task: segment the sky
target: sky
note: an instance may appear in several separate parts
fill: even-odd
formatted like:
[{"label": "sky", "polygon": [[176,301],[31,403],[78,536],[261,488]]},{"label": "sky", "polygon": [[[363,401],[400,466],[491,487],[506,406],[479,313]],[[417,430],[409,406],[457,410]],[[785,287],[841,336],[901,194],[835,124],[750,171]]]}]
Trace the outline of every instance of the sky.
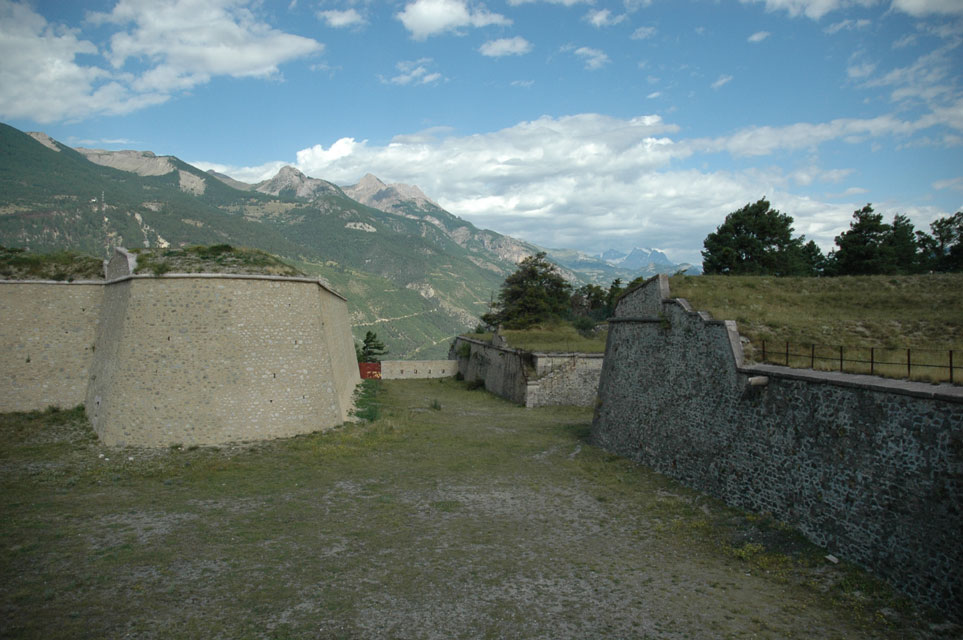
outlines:
[{"label": "sky", "polygon": [[416,185],[448,211],[480,226],[552,248],[572,248],[592,253],[638,246],[662,249],[674,261],[698,263],[705,236],[722,224],[727,214],[763,197],[794,219],[794,230],[828,250],[860,207],[869,203],[888,220],[905,213],[920,230],[963,207],[963,0],[464,0],[0,0],[0,120],[23,131],[43,131],[69,146],[149,150],[252,183],[272,177],[285,164],[338,184],[351,185],[370,172],[385,181]]}]

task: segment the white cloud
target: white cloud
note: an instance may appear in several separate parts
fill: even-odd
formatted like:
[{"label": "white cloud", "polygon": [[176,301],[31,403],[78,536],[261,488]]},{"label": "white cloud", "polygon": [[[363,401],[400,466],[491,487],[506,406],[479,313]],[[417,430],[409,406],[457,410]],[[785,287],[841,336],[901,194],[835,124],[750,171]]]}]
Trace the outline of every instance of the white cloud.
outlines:
[{"label": "white cloud", "polygon": [[[574,49],[574,54],[583,60],[587,69],[591,70],[595,70],[599,69],[610,62],[609,56],[600,50],[584,46]],[[566,47],[562,50],[572,50],[572,47]]]},{"label": "white cloud", "polygon": [[40,123],[86,118],[96,114],[115,115],[124,114],[167,100],[168,94],[153,93],[139,94],[134,92],[110,69],[81,64],[76,60],[79,55],[98,55],[98,49],[92,42],[81,39],[77,30],[50,24],[41,16],[24,5],[0,0],[0,116],[7,118],[28,118]]},{"label": "white cloud", "polygon": [[323,45],[314,40],[281,32],[258,20],[243,0],[120,0],[109,13],[88,14],[88,23],[111,33],[105,50],[80,36],[80,31],[51,23],[24,4],[0,0],[0,116],[7,118],[27,118],[42,123],[82,119],[98,115],[122,115],[167,101],[172,95],[210,81],[213,76],[264,77],[278,74],[280,64],[323,51]]},{"label": "white cloud", "polygon": [[905,137],[920,130],[934,125],[933,116],[926,116],[914,122],[901,120],[891,114],[869,119],[838,119],[823,123],[798,123],[782,127],[761,126],[747,128],[726,136],[708,139],[693,139],[686,143],[692,153],[725,151],[737,157],[769,155],[781,150],[793,151],[804,149],[813,149],[831,140],[839,140],[850,143],[857,143],[868,139],[889,136]]},{"label": "white cloud", "polygon": [[122,28],[111,37],[107,57],[115,69],[123,68],[128,59],[149,60],[154,66],[134,84],[139,91],[178,91],[206,82],[214,75],[226,75],[236,77],[266,77],[278,73],[278,66],[287,61],[323,51],[323,45],[315,40],[279,31],[258,20],[246,6],[249,2],[237,0],[120,0],[109,13],[93,13],[87,19],[96,24],[110,24]]},{"label": "white cloud", "polygon": [[959,74],[957,61],[963,38],[953,37],[946,43],[934,50],[921,56],[909,65],[892,69],[876,78],[865,82],[863,87],[891,87],[891,100],[898,103],[910,104],[923,103],[933,112],[949,109],[959,109],[963,96],[956,80]]},{"label": "white cloud", "polygon": [[647,39],[653,37],[657,31],[655,27],[648,26],[644,26],[636,29],[631,36],[632,39]]},{"label": "white cloud", "polygon": [[[551,4],[558,4],[570,7],[579,4],[592,4],[595,0],[542,0]],[[538,2],[540,0],[508,0],[508,4],[514,6]]]},{"label": "white cloud", "polygon": [[356,10],[352,8],[345,10],[327,10],[318,12],[318,17],[324,21],[329,27],[336,28],[340,28],[358,26],[365,23],[364,17]]},{"label": "white cloud", "polygon": [[847,67],[847,74],[850,79],[860,79],[865,78],[871,75],[877,66],[871,63],[861,63],[859,64],[854,64]]},{"label": "white cloud", "polygon": [[438,35],[450,31],[455,32],[464,27],[481,27],[493,25],[510,25],[513,21],[500,14],[488,12],[483,6],[471,7],[463,0],[416,0],[406,5],[403,11],[395,14],[415,40],[423,40],[432,35]]},{"label": "white cloud", "polygon": [[756,3],[763,2],[767,11],[785,11],[794,17],[801,15],[817,20],[831,12],[854,6],[870,7],[877,4],[882,0],[740,0],[744,3]]},{"label": "white cloud", "polygon": [[729,75],[721,75],[716,81],[712,83],[711,87],[715,90],[719,89],[733,80],[733,76]]},{"label": "white cloud", "polygon": [[658,91],[651,93],[647,95],[647,99],[653,99],[661,97],[662,93]]},{"label": "white cloud", "polygon": [[958,0],[893,0],[892,7],[917,17],[933,14],[952,15],[963,15],[963,4]]},{"label": "white cloud", "polygon": [[963,176],[949,179],[937,181],[932,183],[933,188],[938,190],[951,189],[959,191],[963,191]]},{"label": "white cloud", "polygon": [[747,40],[750,43],[757,43],[761,42],[770,37],[771,33],[767,31],[760,31],[752,34]]},{"label": "white cloud", "polygon": [[[870,120],[841,120],[824,123],[801,123],[779,128],[753,128],[715,139],[681,139],[679,127],[654,115],[623,119],[593,113],[554,118],[546,116],[491,133],[455,137],[450,129],[436,129],[396,138],[381,147],[346,137],[328,146],[314,145],[295,154],[300,171],[341,184],[353,184],[368,171],[387,181],[416,184],[446,209],[479,225],[547,246],[600,250],[610,246],[660,246],[675,260],[697,261],[703,238],[731,212],[766,195],[776,208],[795,217],[795,229],[828,250],[834,237],[847,227],[852,211],[865,204],[866,190],[854,185],[822,199],[792,193],[799,186],[846,183],[854,173],[848,168],[825,168],[813,163],[786,173],[774,168],[750,168],[729,171],[680,168],[680,163],[700,164],[700,155],[722,152],[744,157],[810,148],[831,140],[893,136],[922,126],[889,116]],[[273,176],[281,162],[241,170],[195,163],[252,183]],[[903,207],[918,226],[947,212]],[[956,188],[958,180],[940,181],[940,188]],[[879,210],[891,210],[879,202]]]},{"label": "white cloud", "polygon": [[494,40],[484,43],[479,50],[483,55],[491,57],[500,57],[510,55],[521,55],[529,53],[533,47],[531,43],[521,37],[513,37]]},{"label": "white cloud", "polygon": [[382,82],[392,84],[404,86],[407,85],[422,85],[431,84],[443,79],[442,74],[437,72],[430,72],[428,66],[433,62],[431,58],[424,58],[414,61],[401,61],[396,64],[396,69],[401,73],[388,79],[380,78]]},{"label": "white cloud", "polygon": [[[881,4],[885,4],[884,0],[739,0],[744,3],[764,3],[767,11],[785,11],[794,17],[802,15],[817,20],[830,13],[853,7],[871,7]],[[963,15],[963,4],[958,0],[892,0],[891,9],[903,12],[916,17],[921,17],[929,15]]]},{"label": "white cloud", "polygon": [[825,33],[832,35],[844,30],[848,30],[848,31],[861,29],[870,25],[872,23],[867,19],[860,19],[858,20],[846,19],[830,25],[824,29]]},{"label": "white cloud", "polygon": [[624,21],[627,17],[625,14],[613,15],[609,9],[603,9],[599,10],[591,10],[584,16],[584,20],[595,27],[599,28],[616,25]]}]

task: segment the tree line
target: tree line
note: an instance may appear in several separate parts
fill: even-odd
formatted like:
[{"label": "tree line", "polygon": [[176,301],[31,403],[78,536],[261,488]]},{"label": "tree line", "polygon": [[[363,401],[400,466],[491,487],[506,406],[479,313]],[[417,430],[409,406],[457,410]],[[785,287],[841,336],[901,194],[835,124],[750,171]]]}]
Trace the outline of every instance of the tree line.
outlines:
[{"label": "tree line", "polygon": [[963,211],[934,221],[930,226],[930,232],[916,230],[907,216],[897,213],[889,225],[869,204],[853,213],[849,229],[834,238],[836,248],[826,256],[813,241],[806,242],[805,236],[794,236],[793,217],[772,209],[768,200],[761,199],[727,215],[722,225],[706,237],[702,253],[704,274],[795,276],[905,274],[963,270]]}]

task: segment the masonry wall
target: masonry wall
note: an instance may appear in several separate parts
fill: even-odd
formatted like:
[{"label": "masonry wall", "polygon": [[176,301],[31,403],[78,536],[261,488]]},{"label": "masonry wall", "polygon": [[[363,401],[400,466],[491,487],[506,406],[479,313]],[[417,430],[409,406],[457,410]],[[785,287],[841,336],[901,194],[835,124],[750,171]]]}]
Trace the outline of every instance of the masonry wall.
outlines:
[{"label": "masonry wall", "polygon": [[[526,405],[526,391],[529,375],[526,371],[527,366],[534,375],[534,363],[530,357],[526,363],[524,354],[515,350],[495,346],[481,341],[457,336],[449,353],[449,357],[458,360],[458,369],[466,381],[471,382],[478,380],[483,381],[486,390],[505,399],[522,405]],[[468,356],[464,355],[467,349]]]},{"label": "masonry wall", "polygon": [[50,407],[71,408],[83,403],[88,380],[88,370],[93,356],[96,330],[103,294],[103,282],[70,283],[14,281],[0,281],[0,366],[5,380],[0,387],[0,411],[29,411]]},{"label": "masonry wall", "polygon": [[591,406],[595,403],[603,359],[603,354],[559,354],[529,353],[459,336],[452,345],[449,357],[458,359],[458,370],[467,381],[481,380],[489,392],[511,401],[528,407],[551,406]]},{"label": "masonry wall", "polygon": [[458,371],[458,365],[457,360],[421,360],[417,361],[381,361],[381,368],[382,379],[412,379],[441,378],[454,376]]},{"label": "masonry wall", "polygon": [[909,595],[936,606],[958,618],[963,610],[963,546],[959,542],[963,519],[963,389],[946,385],[928,385],[864,376],[798,370],[772,366],[743,366],[740,342],[734,323],[713,321],[707,315],[693,312],[683,300],[668,300],[668,282],[659,277],[627,295],[611,322],[592,435],[597,443],[742,508],[774,514],[836,554],[870,568]]},{"label": "masonry wall", "polygon": [[529,381],[527,389],[526,406],[593,406],[596,400],[604,354],[535,354],[535,379]]},{"label": "masonry wall", "polygon": [[319,298],[322,325],[324,332],[324,343],[328,350],[336,393],[341,413],[341,422],[348,419],[353,406],[353,397],[355,388],[360,382],[360,377],[346,300],[323,287],[316,286],[316,294]]},{"label": "masonry wall", "polygon": [[[125,279],[107,285],[85,406],[93,427],[104,442],[115,445],[207,444],[288,436],[341,424],[350,406],[350,396],[359,377],[347,325],[347,313],[343,300],[308,280],[243,277],[213,277],[209,275]],[[345,366],[346,356],[339,344],[352,348],[351,367]]]}]

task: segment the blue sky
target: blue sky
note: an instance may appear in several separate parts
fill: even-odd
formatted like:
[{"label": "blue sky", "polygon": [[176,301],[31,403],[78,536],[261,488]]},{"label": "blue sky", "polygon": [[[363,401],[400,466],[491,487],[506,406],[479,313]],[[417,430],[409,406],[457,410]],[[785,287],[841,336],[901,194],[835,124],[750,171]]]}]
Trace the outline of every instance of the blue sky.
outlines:
[{"label": "blue sky", "polygon": [[286,164],[339,184],[354,184],[368,171],[388,182],[415,184],[451,212],[484,227],[550,247],[569,247],[591,252],[637,246],[661,248],[677,261],[699,262],[703,238],[734,210],[765,195],[777,209],[794,217],[796,230],[829,250],[855,210],[870,202],[887,217],[907,213],[919,229],[963,207],[963,0],[515,0],[475,3],[464,0],[353,1],[349,0],[108,0],[84,2],[0,0],[0,120],[24,130],[40,130],[72,146],[150,150],[253,182],[269,177]]}]

